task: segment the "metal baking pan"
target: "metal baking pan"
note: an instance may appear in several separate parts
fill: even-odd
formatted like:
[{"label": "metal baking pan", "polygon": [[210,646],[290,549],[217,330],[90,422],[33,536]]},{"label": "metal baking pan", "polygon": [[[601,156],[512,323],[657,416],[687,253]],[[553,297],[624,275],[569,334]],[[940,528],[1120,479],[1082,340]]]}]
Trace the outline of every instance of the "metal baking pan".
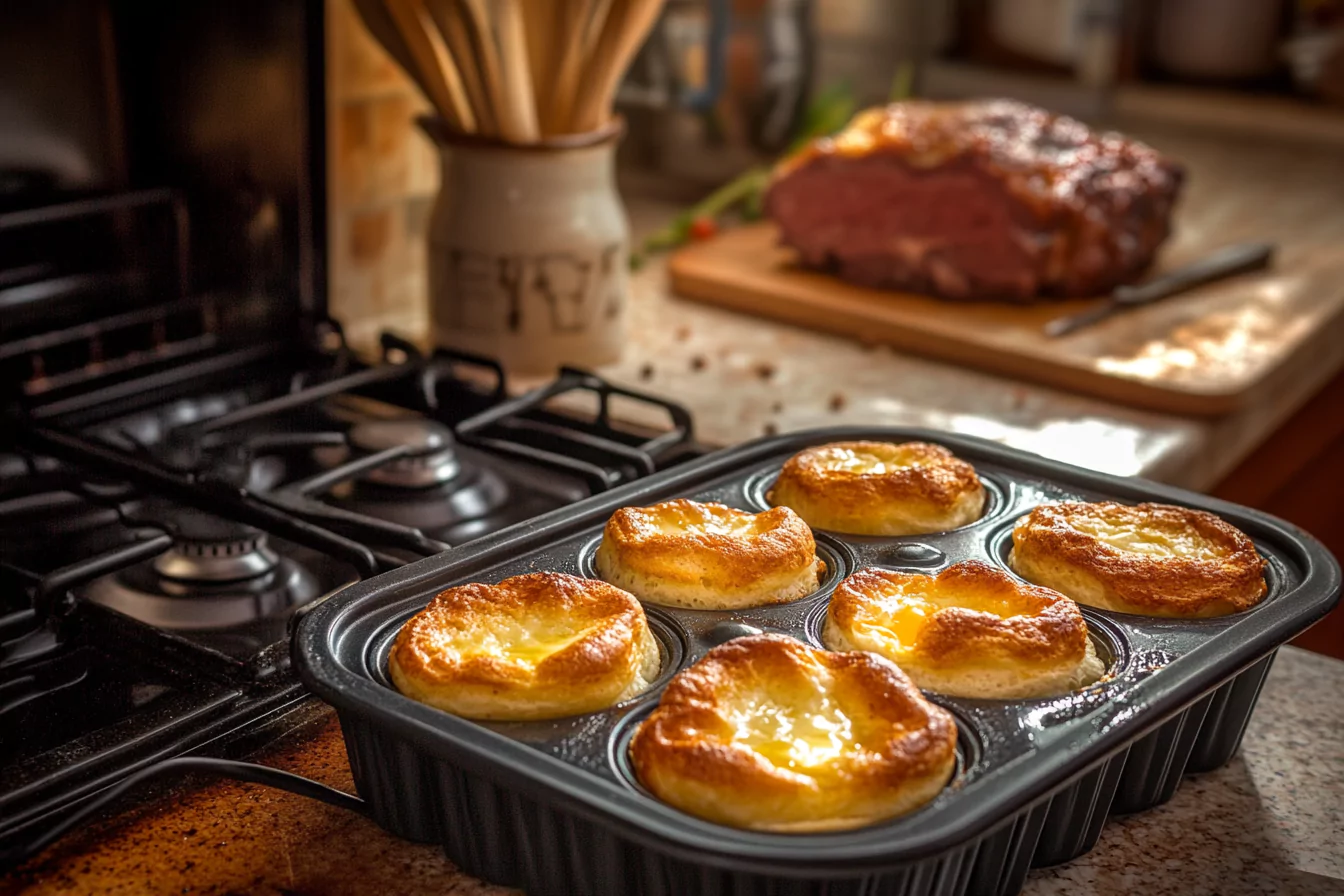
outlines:
[{"label": "metal baking pan", "polygon": [[[802,432],[748,443],[619,488],[459,548],[352,586],[313,610],[296,630],[293,653],[304,682],[338,711],[357,787],[375,821],[402,838],[443,844],[449,858],[469,873],[530,893],[698,894],[1012,894],[1020,889],[1029,867],[1066,862],[1093,847],[1109,814],[1143,810],[1171,798],[1183,774],[1217,768],[1235,753],[1276,649],[1329,611],[1339,601],[1340,567],[1316,540],[1289,524],[1255,511],[1155,483],[1102,475],[969,437],[905,428],[844,428]],[[831,591],[841,578],[868,564],[929,572],[972,557],[1004,565],[1012,521],[1042,502],[1068,500],[1164,501],[1214,511],[1250,535],[1268,562],[1269,594],[1256,608],[1232,616],[1188,621],[1151,618],[1083,608],[1112,678],[1070,695],[1048,699],[997,701],[929,696],[954,714],[960,727],[958,770],[945,792],[911,815],[858,830],[810,834],[770,834],[726,828],[682,813],[644,792],[633,776],[625,749],[635,724],[653,708],[667,679],[722,641],[757,630],[786,633],[818,646],[819,626]],[[805,446],[850,439],[937,441],[976,466],[990,493],[985,516],[974,524],[939,535],[881,538],[816,534],[829,571],[819,592],[790,604],[725,613],[645,607],[663,647],[664,672],[650,692],[607,711],[541,723],[475,723],[409,700],[391,688],[386,656],[401,625],[445,587],[544,569],[595,576],[591,559],[604,522],[616,508],[684,496],[758,511],[782,461]]]}]

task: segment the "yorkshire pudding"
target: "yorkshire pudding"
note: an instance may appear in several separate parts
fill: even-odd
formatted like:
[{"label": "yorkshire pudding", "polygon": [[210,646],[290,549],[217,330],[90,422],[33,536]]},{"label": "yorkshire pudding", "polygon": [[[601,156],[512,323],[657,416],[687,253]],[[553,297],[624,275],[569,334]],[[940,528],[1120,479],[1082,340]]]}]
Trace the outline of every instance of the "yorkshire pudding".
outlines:
[{"label": "yorkshire pudding", "polygon": [[607,522],[595,560],[600,577],[647,601],[677,607],[714,610],[735,609],[797,600],[816,590],[824,564],[816,555],[815,542],[810,528],[789,508],[777,508],[755,514],[718,504],[677,499],[646,507],[629,507],[618,510]]},{"label": "yorkshire pudding", "polygon": [[1011,567],[1029,581],[1060,591],[1080,603],[1114,611],[1162,617],[1212,617],[1238,612],[1256,605],[1266,595],[1265,562],[1248,536],[1212,513],[1166,504],[1073,503],[1041,505],[1019,520],[1012,533],[1013,545],[1009,560]]},{"label": "yorkshire pudding", "polygon": [[550,572],[514,576],[494,585],[470,583],[441,592],[400,630],[388,660],[393,683],[405,696],[457,715],[482,720],[537,720],[597,711],[642,692],[659,673],[660,652],[640,604],[633,596],[605,582]]},{"label": "yorkshire pudding", "polygon": [[1060,593],[1023,583],[1003,571],[980,561],[967,561],[948,568],[935,576],[873,568],[863,569],[840,584],[831,600],[823,630],[823,642],[833,650],[870,650],[898,664],[921,688],[953,696],[996,699],[1014,699],[1055,696],[1097,681],[1106,671],[1089,637],[1087,625],[1077,605]]},{"label": "yorkshire pudding", "polygon": [[896,443],[858,441],[829,444],[806,449],[787,460],[767,498],[773,505],[790,507],[813,528],[849,534],[887,536],[933,533],[957,528],[979,519],[984,509],[985,491],[973,467],[942,446],[920,442]]},{"label": "yorkshire pudding", "polygon": [[938,795],[955,769],[957,729],[951,714],[927,701],[899,668],[875,654],[822,652],[782,635],[757,635],[735,639],[710,650],[702,660],[673,678],[655,711],[640,726],[631,743],[631,756],[638,779],[660,799],[686,812],[725,825],[764,831],[801,832],[854,828],[908,813]]}]

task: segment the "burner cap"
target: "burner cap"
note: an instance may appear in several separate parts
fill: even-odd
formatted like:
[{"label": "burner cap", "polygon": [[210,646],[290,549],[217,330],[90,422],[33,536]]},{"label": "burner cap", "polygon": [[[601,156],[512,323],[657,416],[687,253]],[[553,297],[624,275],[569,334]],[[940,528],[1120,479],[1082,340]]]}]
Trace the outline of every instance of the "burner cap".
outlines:
[{"label": "burner cap", "polygon": [[167,579],[189,582],[234,582],[262,575],[274,569],[279,558],[267,545],[265,533],[247,525],[188,508],[176,510],[172,517],[176,532],[173,546],[153,561],[153,568]]},{"label": "burner cap", "polygon": [[163,574],[156,563],[140,565],[96,579],[86,587],[85,596],[94,601],[156,627],[172,630],[199,631],[237,630],[265,619],[282,619],[292,608],[309,602],[320,595],[321,586],[316,576],[306,568],[287,558],[277,558],[272,568],[264,574],[234,582],[208,581],[180,581]]},{"label": "burner cap", "polygon": [[363,476],[364,481],[392,487],[420,489],[445,484],[460,475],[461,467],[456,455],[454,438],[451,430],[439,422],[424,418],[362,421],[351,428],[348,434],[349,445],[360,452],[373,453],[401,446],[407,446],[410,452],[366,472]]}]

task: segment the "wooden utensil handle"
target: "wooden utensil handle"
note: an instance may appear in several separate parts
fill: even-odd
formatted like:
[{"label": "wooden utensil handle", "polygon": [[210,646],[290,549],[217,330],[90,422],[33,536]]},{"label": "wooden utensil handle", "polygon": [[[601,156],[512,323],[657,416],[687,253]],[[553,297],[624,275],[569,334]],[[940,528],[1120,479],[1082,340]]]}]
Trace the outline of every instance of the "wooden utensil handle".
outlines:
[{"label": "wooden utensil handle", "polygon": [[652,28],[663,5],[663,0],[617,0],[613,5],[602,33],[594,49],[590,63],[585,70],[582,87],[583,93],[576,108],[575,129],[581,132],[598,128],[610,117],[613,100],[621,79]]},{"label": "wooden utensil handle", "polygon": [[475,130],[474,117],[466,103],[460,82],[454,83],[449,71],[445,71],[442,57],[437,53],[427,28],[434,28],[421,0],[385,0],[385,5],[402,38],[426,81],[425,85],[431,101],[442,115],[459,130],[471,132]]}]

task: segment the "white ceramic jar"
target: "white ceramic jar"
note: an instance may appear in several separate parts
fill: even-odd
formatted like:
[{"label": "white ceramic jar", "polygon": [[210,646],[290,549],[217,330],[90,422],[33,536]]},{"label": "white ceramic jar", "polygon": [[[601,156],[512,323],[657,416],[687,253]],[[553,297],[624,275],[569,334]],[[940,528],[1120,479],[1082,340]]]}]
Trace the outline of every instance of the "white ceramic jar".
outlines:
[{"label": "white ceramic jar", "polygon": [[615,184],[614,158],[621,126],[526,147],[453,135],[438,119],[426,118],[419,123],[441,149],[442,183],[429,225],[429,288],[433,337],[437,345],[497,357],[511,375],[551,374],[562,364],[591,367],[618,360],[624,342],[628,277],[629,227]]}]

